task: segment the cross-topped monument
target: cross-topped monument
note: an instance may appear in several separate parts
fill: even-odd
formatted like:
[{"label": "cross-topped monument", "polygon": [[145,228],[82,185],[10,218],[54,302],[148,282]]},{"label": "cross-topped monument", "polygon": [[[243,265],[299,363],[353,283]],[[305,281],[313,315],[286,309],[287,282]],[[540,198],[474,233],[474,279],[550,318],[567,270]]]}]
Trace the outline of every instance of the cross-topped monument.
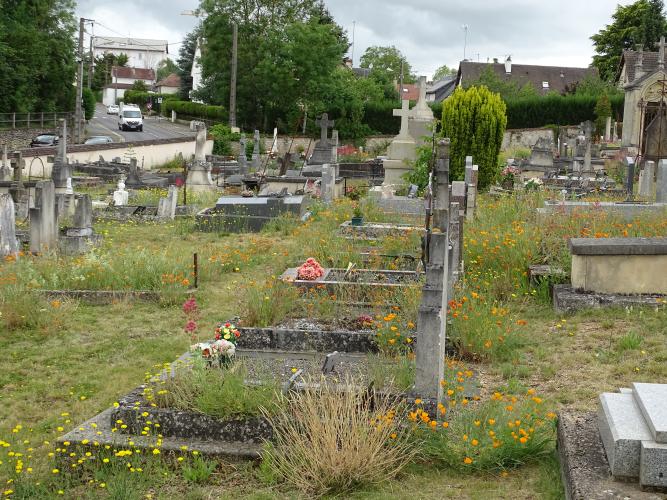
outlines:
[{"label": "cross-topped monument", "polygon": [[399,109],[393,109],[393,116],[400,117],[401,119],[401,125],[399,135],[396,137],[403,138],[408,138],[412,139],[409,133],[409,119],[413,114],[409,107],[409,100],[402,100],[402,107]]},{"label": "cross-topped monument", "polygon": [[317,119],[315,123],[321,128],[321,137],[320,139],[323,144],[328,140],[328,129],[333,127],[336,121],[328,119],[328,113],[323,113],[320,119]]}]

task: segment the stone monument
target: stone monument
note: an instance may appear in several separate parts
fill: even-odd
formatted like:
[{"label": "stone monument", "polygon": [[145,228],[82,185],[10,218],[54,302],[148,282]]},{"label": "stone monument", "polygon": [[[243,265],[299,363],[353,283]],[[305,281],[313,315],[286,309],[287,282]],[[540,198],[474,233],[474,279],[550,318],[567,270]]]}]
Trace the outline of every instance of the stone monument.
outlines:
[{"label": "stone monument", "polygon": [[211,177],[211,167],[206,161],[205,152],[205,148],[207,137],[207,129],[204,123],[198,122],[193,125],[197,132],[195,140],[195,152],[194,159],[188,169],[188,173],[186,181],[186,188],[194,191],[201,190],[216,190],[217,188]]},{"label": "stone monument", "polygon": [[253,139],[254,145],[253,143],[252,164],[252,168],[256,171],[260,170],[261,165],[260,150],[261,152],[260,145],[260,134],[259,130],[255,130]]},{"label": "stone monument", "polygon": [[117,189],[113,194],[113,204],[116,206],[125,206],[128,204],[129,194],[125,189],[125,185],[123,176],[118,180]]},{"label": "stone monument", "polygon": [[56,211],[56,198],[55,187],[53,181],[40,181],[36,183],[35,194],[35,208],[29,208],[30,224],[30,251],[33,253],[39,253],[57,248],[58,238],[58,217]]},{"label": "stone monument", "polygon": [[412,114],[409,123],[409,132],[418,145],[430,144],[433,133],[432,127],[435,122],[434,114],[427,102],[426,97],[427,84],[425,76],[420,76],[418,83],[419,89],[419,97],[415,107],[411,110]]},{"label": "stone monument", "polygon": [[178,188],[173,185],[169,186],[168,194],[166,198],[160,198],[158,203],[157,216],[159,219],[168,220],[173,220],[175,216],[178,198]]},{"label": "stone monument", "polygon": [[241,134],[239,142],[239,146],[240,148],[238,160],[239,166],[239,171],[240,175],[246,175],[249,173],[249,169],[247,157],[246,153],[247,141],[245,134]]},{"label": "stone monument", "polygon": [[11,168],[8,159],[8,151],[6,143],[3,147],[2,158],[0,166],[0,182],[11,181],[12,175]]},{"label": "stone monument", "polygon": [[401,109],[393,109],[393,115],[401,118],[401,126],[399,134],[393,139],[388,149],[388,159],[383,160],[385,172],[384,186],[398,186],[406,183],[402,176],[412,170],[412,164],[416,159],[416,149],[417,145],[414,139],[409,132],[409,119],[412,115],[412,111],[409,108],[409,100],[403,100]]},{"label": "stone monument", "polygon": [[644,200],[648,200],[652,196],[654,175],[655,169],[655,163],[652,161],[646,161],[643,169],[640,173],[639,182],[639,197]]},{"label": "stone monument", "polygon": [[67,126],[65,120],[61,119],[61,127],[60,138],[57,147],[57,152],[53,162],[51,177],[54,183],[57,195],[65,192],[67,188],[67,179],[72,177],[71,169],[67,157]]},{"label": "stone monument", "polygon": [[334,121],[328,119],[328,114],[324,113],[321,118],[316,120],[316,124],[320,127],[321,131],[320,139],[316,142],[314,151],[309,160],[307,165],[320,165],[333,163],[332,152],[332,143],[328,138],[328,129],[333,127],[335,123]]},{"label": "stone monument", "polygon": [[15,213],[13,200],[9,194],[0,194],[0,257],[13,256],[18,256],[19,246],[16,238],[15,225]]}]

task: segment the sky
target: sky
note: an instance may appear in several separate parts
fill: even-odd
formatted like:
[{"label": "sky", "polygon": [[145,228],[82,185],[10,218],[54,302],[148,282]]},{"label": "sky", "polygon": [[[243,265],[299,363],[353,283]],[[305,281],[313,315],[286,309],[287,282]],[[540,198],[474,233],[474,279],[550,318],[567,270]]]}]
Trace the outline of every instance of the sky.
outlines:
[{"label": "sky", "polygon": [[[585,67],[591,63],[593,52],[590,36],[609,24],[617,4],[629,4],[632,0],[561,0],[557,2],[529,0],[325,0],[326,5],[338,24],[347,30],[349,40],[356,42],[350,51],[356,67],[367,46],[395,46],[406,56],[415,74],[430,76],[443,64],[457,68],[465,53],[466,58],[483,62],[497,58],[502,61],[510,54],[515,64],[528,64]],[[170,41],[170,54],[175,60],[183,37],[199,22],[197,18],[180,14],[199,6],[197,0],[78,0],[77,15],[97,21],[93,34],[160,39]]]}]

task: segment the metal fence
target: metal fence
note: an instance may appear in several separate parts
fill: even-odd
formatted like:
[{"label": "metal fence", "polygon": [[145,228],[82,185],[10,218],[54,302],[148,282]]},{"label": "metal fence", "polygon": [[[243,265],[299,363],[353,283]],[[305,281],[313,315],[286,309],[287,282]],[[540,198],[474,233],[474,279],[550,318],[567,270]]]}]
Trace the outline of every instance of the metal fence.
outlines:
[{"label": "metal fence", "polygon": [[69,125],[73,124],[74,113],[68,112],[34,112],[32,113],[0,113],[0,129],[7,129],[57,127],[60,119],[66,119]]}]

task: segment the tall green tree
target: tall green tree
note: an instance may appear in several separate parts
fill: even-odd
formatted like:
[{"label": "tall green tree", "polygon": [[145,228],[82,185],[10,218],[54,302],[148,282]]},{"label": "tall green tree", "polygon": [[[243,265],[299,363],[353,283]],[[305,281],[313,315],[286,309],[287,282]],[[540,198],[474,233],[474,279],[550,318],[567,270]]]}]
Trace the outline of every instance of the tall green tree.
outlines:
[{"label": "tall green tree", "polygon": [[178,67],[176,63],[169,58],[165,59],[158,64],[156,76],[157,82],[167,77],[173,73],[178,73]]},{"label": "tall green tree", "polygon": [[77,27],[74,15],[74,0],[0,0],[0,106],[0,112],[55,111],[73,111],[75,91],[74,86],[76,65],[75,58],[75,34]]},{"label": "tall green tree", "polygon": [[437,81],[449,76],[455,76],[458,71],[456,68],[450,68],[446,65],[442,65],[436,70],[433,76],[433,81]]},{"label": "tall green tree", "polygon": [[593,57],[593,65],[598,69],[600,76],[603,80],[611,81],[615,80],[623,50],[628,49],[634,49],[637,44],[641,44],[645,50],[653,50],[657,41],[662,36],[667,36],[667,21],[665,17],[663,0],[638,0],[628,5],[618,5],[612,17],[613,21],[591,37],[596,53]]},{"label": "tall green tree", "polygon": [[112,69],[114,66],[123,67],[127,65],[128,61],[128,56],[122,53],[118,55],[114,55],[113,53],[106,53],[96,57],[94,61],[93,79],[92,86],[93,90],[99,90],[112,83]]},{"label": "tall green tree", "polygon": [[596,105],[594,110],[596,119],[595,121],[596,127],[596,131],[599,135],[603,134],[606,126],[606,122],[607,118],[612,116],[612,109],[611,104],[609,98],[606,94],[602,94],[597,101]]},{"label": "tall green tree", "polygon": [[194,30],[187,34],[179,50],[179,56],[177,60],[178,72],[181,79],[180,98],[183,100],[189,100],[192,87],[192,80],[191,73],[198,41],[202,33],[202,26],[197,26]]},{"label": "tall green tree", "polygon": [[394,46],[371,46],[366,49],[360,60],[360,66],[363,68],[370,68],[372,76],[382,83],[391,83],[394,81],[399,82],[403,74],[403,82],[408,83],[414,83],[417,79],[412,72],[411,67],[405,56]]},{"label": "tall green tree", "polygon": [[472,155],[479,168],[479,183],[480,189],[489,186],[496,178],[499,172],[498,157],[507,123],[506,106],[500,95],[492,92],[484,86],[470,88],[466,90],[460,87],[444,102],[442,116],[442,128],[441,135],[451,139],[450,175],[452,179],[463,179],[465,168],[465,156]]},{"label": "tall green tree", "polygon": [[271,129],[280,119],[283,123],[294,122],[294,115],[315,107],[318,100],[317,87],[341,62],[348,45],[344,31],[335,24],[321,2],[313,0],[203,0],[200,7],[207,15],[203,24],[202,58],[204,87],[196,96],[207,103],[228,106],[229,101],[232,22],[238,26],[237,123],[246,128]]}]

